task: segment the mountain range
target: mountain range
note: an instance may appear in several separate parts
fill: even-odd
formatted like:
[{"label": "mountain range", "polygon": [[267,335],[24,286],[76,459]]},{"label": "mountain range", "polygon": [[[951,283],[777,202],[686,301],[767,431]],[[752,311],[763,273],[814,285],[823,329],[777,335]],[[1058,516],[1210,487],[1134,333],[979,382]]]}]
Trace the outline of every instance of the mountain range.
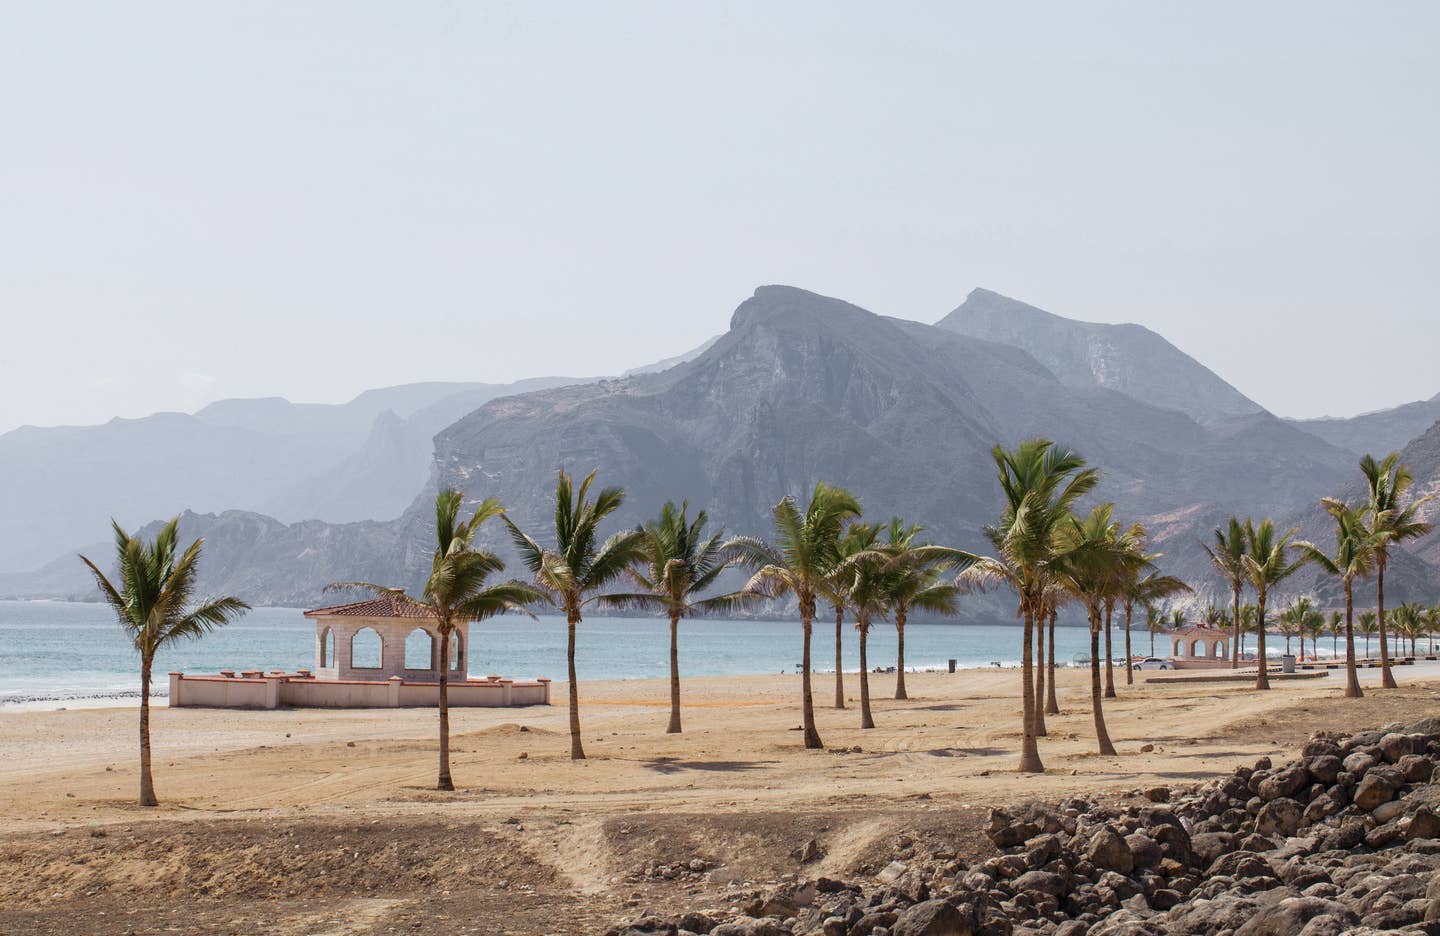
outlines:
[{"label": "mountain range", "polygon": [[[804,496],[819,478],[854,489],[872,518],[898,515],[923,522],[936,540],[979,549],[982,529],[999,508],[990,448],[1040,434],[1077,449],[1104,472],[1097,498],[1115,501],[1124,517],[1145,522],[1168,570],[1211,587],[1201,540],[1230,512],[1293,518],[1304,535],[1322,542],[1327,531],[1313,509],[1321,495],[1347,491],[1358,477],[1356,445],[1378,453],[1404,447],[1421,489],[1440,489],[1440,427],[1421,426],[1427,403],[1340,421],[1279,419],[1148,328],[1072,321],[979,288],[935,325],[885,317],[832,298],[785,286],[765,286],[738,306],[727,332],[687,355],[613,379],[541,381],[528,386],[432,385],[376,391],[341,407],[310,409],[278,401],[238,401],[185,417],[153,416],[177,452],[204,443],[245,462],[245,483],[223,491],[221,461],[204,463],[215,484],[179,504],[188,487],[166,487],[163,457],[145,462],[155,483],[121,518],[130,524],[187,508],[181,532],[207,538],[206,586],[260,603],[294,605],[318,602],[325,582],[357,578],[415,587],[428,565],[430,502],[439,486],[457,486],[473,498],[498,496],[521,528],[544,531],[557,467],[583,474],[598,467],[601,483],[623,484],[630,494],[614,526],[639,524],[668,499],[687,499],[734,532],[767,533],[770,507],[783,495]],[[0,576],[0,594],[88,597],[89,586],[71,553],[29,573]],[[1392,565],[1395,592],[1435,597],[1440,547],[1424,540]],[[252,459],[243,446],[277,438],[290,440],[267,459]],[[0,481],[12,477],[9,435],[0,438]],[[510,550],[497,525],[483,534],[504,555]],[[92,532],[34,558],[99,538]],[[43,483],[30,480],[29,498],[46,497]],[[168,491],[168,506],[142,513]],[[315,452],[331,454],[322,471],[317,469]],[[84,433],[91,430],[25,430],[29,433]],[[103,535],[104,520],[85,528]]]}]

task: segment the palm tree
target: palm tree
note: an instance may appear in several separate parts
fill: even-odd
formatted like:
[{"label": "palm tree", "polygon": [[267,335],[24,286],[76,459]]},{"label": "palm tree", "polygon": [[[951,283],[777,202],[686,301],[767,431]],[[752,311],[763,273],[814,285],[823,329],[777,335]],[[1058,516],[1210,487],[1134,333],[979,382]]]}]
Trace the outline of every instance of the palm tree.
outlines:
[{"label": "palm tree", "polygon": [[1243,658],[1245,651],[1245,638],[1247,634],[1254,633],[1256,624],[1257,606],[1251,603],[1247,603],[1240,608],[1239,623],[1236,628],[1239,635],[1240,645],[1240,654]]},{"label": "palm tree", "polygon": [[999,522],[985,531],[997,555],[981,559],[962,572],[957,582],[964,588],[985,588],[1000,583],[1016,589],[1019,600],[1017,615],[1023,619],[1022,660],[1022,713],[1023,735],[1020,772],[1040,773],[1044,769],[1038,753],[1034,666],[1034,627],[1046,608],[1045,591],[1051,581],[1046,568],[1054,556],[1054,539],[1057,529],[1066,521],[1075,502],[1095,488],[1099,472],[1085,466],[1082,457],[1043,438],[1022,441],[1012,452],[997,446],[991,451],[998,468],[1004,503]]},{"label": "palm tree", "polygon": [[1302,641],[1301,652],[1303,658],[1304,652],[1303,638],[1308,638],[1312,646],[1312,659],[1318,659],[1318,642],[1321,635],[1325,632],[1326,624],[1325,616],[1316,608],[1312,607],[1304,617],[1302,621]]},{"label": "palm tree", "polygon": [[1037,723],[1039,728],[1044,729],[1044,714],[1060,714],[1055,683],[1055,631],[1058,614],[1058,608],[1069,600],[1069,596],[1056,585],[1052,584],[1047,590],[1048,628],[1046,651],[1047,658],[1044,667],[1046,680],[1045,685],[1045,701],[1043,707],[1038,710]]},{"label": "palm tree", "polygon": [[[437,494],[435,508],[437,544],[432,556],[432,568],[424,589],[425,609],[433,620],[439,642],[440,659],[438,693],[439,731],[439,762],[437,790],[454,791],[450,768],[448,694],[449,655],[456,626],[463,622],[478,622],[512,610],[530,614],[525,605],[544,599],[537,589],[518,580],[487,586],[488,577],[503,570],[504,564],[494,553],[473,547],[474,535],[485,522],[503,514],[503,509],[493,497],[482,502],[468,521],[459,520],[465,496],[459,490],[445,489]],[[359,587],[382,595],[396,593],[396,589],[364,582],[338,582],[327,588]]]},{"label": "palm tree", "polygon": [[628,573],[642,591],[634,595],[609,595],[601,599],[609,605],[626,604],[662,610],[667,615],[670,627],[670,686],[671,708],[667,733],[681,733],[680,682],[678,656],[678,624],[681,619],[718,611],[730,611],[756,596],[743,591],[697,600],[733,563],[734,557],[725,547],[724,529],[706,537],[707,513],[701,510],[692,522],[688,518],[688,501],[677,509],[672,502],[665,502],[658,518],[645,525],[642,557],[628,568]]},{"label": "palm tree", "polygon": [[849,581],[843,588],[846,604],[855,616],[859,642],[861,729],[875,728],[870,702],[868,658],[867,654],[868,636],[873,619],[884,616],[888,602],[887,568],[877,551],[872,550],[880,529],[873,524],[851,523],[843,540],[842,553],[845,557],[839,565],[839,577]]},{"label": "palm tree", "polygon": [[235,597],[224,597],[192,606],[203,540],[197,539],[176,558],[178,517],[163,526],[151,544],[126,533],[117,522],[112,521],[121,587],[117,588],[89,558],[80,557],[90,571],[105,601],[109,604],[141,660],[140,719],[140,807],[158,806],[152,779],[149,704],[153,662],[158,651],[186,639],[195,639],[237,618],[250,607]]},{"label": "palm tree", "polygon": [[[1133,684],[1133,673],[1131,645],[1132,612],[1134,604],[1138,602],[1147,609],[1152,603],[1192,590],[1184,582],[1175,577],[1161,574],[1156,570],[1126,581],[1122,585],[1121,599],[1125,616],[1125,649],[1127,685]],[[1159,558],[1159,554],[1143,557],[1148,564]],[[1153,630],[1151,636],[1151,655],[1153,656]]]},{"label": "palm tree", "polygon": [[917,524],[906,525],[899,517],[891,519],[886,541],[878,550],[885,555],[886,602],[892,613],[897,633],[897,678],[895,698],[900,701],[908,698],[905,681],[905,627],[911,610],[936,614],[955,614],[959,589],[952,583],[939,581],[945,570],[962,570],[973,564],[978,557],[958,549],[916,542],[924,527]]},{"label": "palm tree", "polygon": [[1419,605],[1412,602],[1406,602],[1394,609],[1393,616],[1396,632],[1400,638],[1400,653],[1405,654],[1405,641],[1409,639],[1410,645],[1409,656],[1416,656],[1416,644],[1424,625],[1424,611]]},{"label": "palm tree", "polygon": [[1248,519],[1243,525],[1237,517],[1232,515],[1225,530],[1217,528],[1213,531],[1214,546],[1204,546],[1215,568],[1231,588],[1233,603],[1233,612],[1231,619],[1234,628],[1231,669],[1236,669],[1239,665],[1243,635],[1243,624],[1240,611],[1242,592],[1248,580],[1246,572],[1245,559],[1247,544],[1245,529],[1251,524]]},{"label": "palm tree", "polygon": [[556,485],[554,522],[555,548],[545,549],[523,532],[506,516],[502,516],[514,543],[545,599],[565,613],[567,624],[567,655],[569,690],[569,721],[572,759],[584,759],[579,715],[578,684],[575,663],[577,625],[583,620],[583,608],[600,597],[599,592],[625,573],[627,568],[644,558],[646,540],[644,530],[619,531],[600,543],[598,535],[600,523],[622,505],[625,495],[620,487],[604,487],[592,501],[587,495],[597,472],[588,474],[577,491],[572,489],[571,477],[561,468]]},{"label": "palm tree", "polygon": [[1365,639],[1365,657],[1368,661],[1370,657],[1371,638],[1378,633],[1378,618],[1374,610],[1368,610],[1361,613],[1359,620],[1359,628]]},{"label": "palm tree", "polygon": [[[1313,599],[1306,595],[1301,595],[1293,601],[1285,613],[1289,620],[1289,624],[1300,641],[1300,657],[1304,659],[1304,646],[1306,638],[1318,633],[1323,626],[1323,617],[1315,607]],[[1287,636],[1287,654],[1289,648]]]},{"label": "palm tree", "polygon": [[845,613],[849,606],[849,590],[853,583],[854,567],[845,561],[863,552],[867,552],[874,544],[878,531],[876,526],[855,521],[849,524],[839,539],[837,559],[824,583],[824,596],[832,606],[835,613],[836,655],[836,678],[835,709],[845,709],[843,677],[843,626]]},{"label": "palm tree", "polygon": [[1377,586],[1377,613],[1383,688],[1398,688],[1390,666],[1387,640],[1384,595],[1384,578],[1390,545],[1427,535],[1434,527],[1420,518],[1419,508],[1432,498],[1427,496],[1402,506],[1402,502],[1413,482],[1412,474],[1407,466],[1399,462],[1400,452],[1392,452],[1379,463],[1368,453],[1361,458],[1360,467],[1367,483],[1369,532],[1375,539],[1375,566]]},{"label": "palm tree", "polygon": [[1083,518],[1071,514],[1057,532],[1054,565],[1055,573],[1065,586],[1085,607],[1091,630],[1091,683],[1092,711],[1100,754],[1113,756],[1116,752],[1104,722],[1099,655],[1100,651],[1099,638],[1104,607],[1119,585],[1143,568],[1147,560],[1141,552],[1130,545],[1144,537],[1144,530],[1136,524],[1122,530],[1119,523],[1113,520],[1113,504],[1101,504]]},{"label": "palm tree", "polygon": [[1149,635],[1149,657],[1155,657],[1154,643],[1156,634],[1168,628],[1170,619],[1168,613],[1157,604],[1152,601],[1144,605],[1146,620],[1146,629]]},{"label": "palm tree", "polygon": [[1347,675],[1346,697],[1359,698],[1363,696],[1358,680],[1355,661],[1354,634],[1353,589],[1355,579],[1368,576],[1374,567],[1374,539],[1366,526],[1363,508],[1352,506],[1333,498],[1325,498],[1322,502],[1336,523],[1336,550],[1332,558],[1313,544],[1303,541],[1295,543],[1305,561],[1314,563],[1330,574],[1340,578],[1345,596],[1345,624]]},{"label": "palm tree", "polygon": [[822,749],[823,745],[815,725],[811,683],[810,651],[813,621],[819,596],[826,594],[827,580],[840,561],[839,544],[842,529],[846,522],[860,516],[860,504],[849,491],[817,482],[808,506],[802,512],[793,497],[786,495],[772,510],[776,531],[775,545],[753,537],[738,537],[730,543],[740,561],[756,569],[746,589],[772,598],[791,593],[796,598],[803,631],[802,669],[802,709],[804,744],[807,749]]},{"label": "palm tree", "polygon": [[1303,559],[1292,560],[1289,555],[1290,542],[1296,531],[1292,529],[1282,535],[1277,535],[1273,522],[1268,517],[1256,525],[1246,524],[1246,547],[1245,566],[1248,580],[1257,591],[1257,608],[1256,623],[1258,668],[1256,686],[1257,691],[1269,689],[1265,639],[1267,598],[1270,590],[1299,569],[1304,563]]},{"label": "palm tree", "polygon": [[1286,640],[1285,654],[1289,656],[1291,649],[1291,641],[1299,631],[1298,621],[1293,604],[1281,611],[1276,617],[1276,628]]},{"label": "palm tree", "polygon": [[1332,659],[1338,655],[1338,636],[1345,631],[1345,619],[1343,614],[1338,611],[1332,611],[1326,623],[1326,629],[1332,637]]}]

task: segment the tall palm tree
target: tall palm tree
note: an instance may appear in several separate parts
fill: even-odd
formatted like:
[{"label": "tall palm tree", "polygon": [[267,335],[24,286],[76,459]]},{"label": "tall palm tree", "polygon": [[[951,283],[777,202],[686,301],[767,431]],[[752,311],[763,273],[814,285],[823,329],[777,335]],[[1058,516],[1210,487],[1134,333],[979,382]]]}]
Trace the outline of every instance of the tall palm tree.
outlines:
[{"label": "tall palm tree", "polygon": [[186,639],[195,639],[241,616],[250,606],[236,598],[226,597],[191,605],[203,541],[197,538],[183,553],[176,557],[178,517],[163,526],[152,543],[145,543],[138,534],[131,536],[112,520],[118,564],[118,589],[91,559],[80,557],[91,572],[104,600],[110,605],[141,661],[141,685],[139,727],[140,755],[140,807],[158,806],[152,777],[149,698],[154,658],[160,650]]},{"label": "tall palm tree", "polygon": [[601,597],[600,593],[644,557],[645,533],[639,529],[615,533],[601,543],[598,526],[624,502],[625,493],[620,487],[603,488],[592,501],[587,495],[597,473],[592,471],[575,491],[570,476],[561,468],[556,485],[554,523],[555,547],[545,549],[502,514],[514,543],[545,599],[565,613],[567,624],[567,657],[569,688],[569,721],[572,759],[584,759],[579,713],[578,686],[575,662],[577,625],[582,621],[584,607]]},{"label": "tall palm tree", "polygon": [[1345,596],[1345,625],[1347,684],[1344,696],[1352,698],[1363,697],[1356,669],[1354,638],[1353,588],[1355,579],[1367,577],[1374,568],[1375,540],[1367,527],[1364,509],[1332,498],[1325,498],[1322,502],[1336,524],[1336,546],[1333,558],[1311,543],[1302,541],[1295,544],[1305,561],[1319,565],[1325,572],[1340,578]]},{"label": "tall palm tree", "polygon": [[965,551],[916,541],[923,528],[918,524],[906,524],[898,517],[892,519],[888,528],[886,542],[878,548],[885,558],[886,601],[897,631],[897,678],[895,698],[900,701],[908,698],[905,680],[905,629],[909,614],[913,611],[950,615],[956,612],[959,590],[953,583],[940,581],[941,575],[948,570],[960,571],[972,565],[979,557]]},{"label": "tall palm tree", "polygon": [[1424,609],[1418,604],[1411,602],[1405,602],[1394,609],[1393,616],[1396,632],[1399,636],[1401,653],[1405,655],[1405,642],[1408,638],[1410,645],[1409,655],[1413,657],[1416,653],[1416,644],[1424,625]]},{"label": "tall palm tree", "polygon": [[1231,620],[1234,630],[1232,642],[1232,669],[1237,669],[1239,665],[1243,635],[1243,624],[1240,613],[1242,593],[1248,580],[1245,562],[1247,543],[1245,528],[1251,524],[1248,520],[1243,524],[1237,517],[1232,515],[1225,530],[1217,528],[1213,531],[1214,546],[1204,546],[1215,568],[1230,587],[1232,593],[1233,609]]},{"label": "tall palm tree", "polygon": [[1290,656],[1291,642],[1299,631],[1299,622],[1293,604],[1283,609],[1275,618],[1276,628],[1285,639],[1285,654]]},{"label": "tall palm tree", "polygon": [[681,733],[681,695],[678,656],[678,625],[681,619],[718,611],[731,611],[757,596],[742,591],[702,599],[697,597],[713,585],[732,564],[735,558],[725,547],[725,535],[722,529],[706,537],[707,513],[702,509],[691,522],[688,518],[688,501],[676,508],[673,502],[665,502],[658,518],[645,524],[642,556],[626,570],[642,591],[633,595],[606,595],[601,600],[610,605],[629,605],[658,609],[668,615],[670,631],[670,716],[667,733]]},{"label": "tall palm tree", "polygon": [[[440,659],[438,693],[439,732],[439,761],[437,790],[454,791],[450,767],[450,742],[448,703],[449,660],[453,636],[459,623],[482,621],[511,610],[529,614],[526,605],[544,599],[536,588],[517,580],[487,585],[488,577],[503,570],[505,565],[494,553],[473,547],[473,538],[480,527],[490,519],[503,515],[503,507],[493,497],[482,502],[468,521],[459,519],[465,496],[459,490],[445,489],[437,493],[435,508],[436,547],[432,555],[432,567],[423,592],[425,609],[433,620],[439,642]],[[359,587],[380,594],[394,594],[397,589],[365,582],[337,582],[327,588]]]},{"label": "tall palm tree", "polygon": [[1034,628],[1045,606],[1045,591],[1051,581],[1047,568],[1054,555],[1055,532],[1067,519],[1075,502],[1095,488],[1099,472],[1086,466],[1082,457],[1043,438],[1023,441],[1011,452],[998,445],[992,450],[1005,502],[998,523],[985,529],[996,555],[981,559],[963,571],[957,581],[963,588],[985,588],[998,583],[1014,588],[1019,598],[1017,616],[1023,620],[1022,657],[1022,713],[1023,735],[1020,771],[1038,773],[1044,769],[1038,753],[1034,666]]},{"label": "tall palm tree", "polygon": [[1147,561],[1143,553],[1127,544],[1137,542],[1145,536],[1144,529],[1136,525],[1123,529],[1113,518],[1113,504],[1101,504],[1083,518],[1071,514],[1057,532],[1054,568],[1057,576],[1086,609],[1091,631],[1091,683],[1092,711],[1100,754],[1113,756],[1116,752],[1105,725],[1099,661],[1100,646],[1099,637],[1103,622],[1104,607],[1119,585],[1143,568]]},{"label": "tall palm tree", "polygon": [[878,534],[878,527],[857,521],[849,523],[839,538],[837,560],[824,581],[824,597],[831,605],[835,614],[835,646],[836,650],[835,683],[835,709],[845,709],[843,674],[843,632],[844,616],[849,607],[849,593],[854,577],[854,567],[845,561],[871,549]]},{"label": "tall palm tree", "polygon": [[[1133,606],[1138,602],[1147,609],[1156,602],[1191,591],[1190,587],[1180,579],[1151,570],[1147,573],[1125,580],[1121,586],[1121,599],[1125,616],[1125,649],[1127,685],[1133,684],[1133,673],[1131,643],[1131,635]],[[1146,563],[1151,563],[1161,555],[1159,553],[1144,557]],[[1151,631],[1151,655],[1153,656],[1153,631]]]},{"label": "tall palm tree", "polygon": [[1375,561],[1378,627],[1383,688],[1397,688],[1390,664],[1388,647],[1384,598],[1384,579],[1390,545],[1427,535],[1433,528],[1432,524],[1422,521],[1418,509],[1432,498],[1427,496],[1402,504],[1414,480],[1409,467],[1399,462],[1400,452],[1393,452],[1378,463],[1369,453],[1361,458],[1360,467],[1367,484],[1369,533],[1375,538]]},{"label": "tall palm tree", "polygon": [[1282,535],[1278,534],[1272,521],[1268,517],[1256,525],[1246,524],[1246,544],[1245,567],[1248,580],[1257,593],[1256,633],[1257,637],[1257,690],[1269,689],[1265,640],[1267,599],[1269,591],[1304,566],[1304,559],[1292,559],[1290,542],[1296,531],[1292,529]]},{"label": "tall palm tree", "polygon": [[1070,600],[1068,594],[1053,581],[1047,590],[1045,603],[1048,611],[1048,632],[1046,640],[1046,659],[1044,665],[1046,679],[1045,688],[1045,697],[1043,708],[1037,698],[1037,724],[1040,729],[1045,728],[1043,719],[1046,714],[1060,714],[1055,681],[1056,659],[1055,643],[1056,639],[1056,626],[1059,607]]},{"label": "tall palm tree", "polygon": [[849,581],[843,588],[846,604],[855,617],[858,639],[861,722],[861,729],[873,729],[875,725],[870,702],[868,657],[867,652],[869,631],[875,618],[884,617],[888,604],[888,568],[878,552],[872,549],[878,536],[879,526],[870,524],[852,523],[843,539],[846,558],[840,563],[839,576]]},{"label": "tall palm tree", "polygon": [[1325,630],[1326,624],[1325,617],[1319,609],[1313,606],[1313,601],[1309,609],[1304,613],[1301,623],[1302,632],[1301,653],[1304,657],[1304,639],[1308,637],[1312,646],[1312,659],[1318,659],[1318,640]]},{"label": "tall palm tree", "polygon": [[736,537],[730,544],[740,561],[756,569],[745,590],[775,598],[788,593],[796,598],[803,634],[802,669],[802,711],[804,742],[806,749],[822,749],[823,745],[815,725],[811,683],[811,648],[812,628],[818,598],[826,594],[827,580],[840,561],[839,543],[843,526],[860,515],[860,504],[850,492],[817,481],[808,506],[802,511],[793,497],[785,496],[772,510],[776,530],[775,545],[753,537]]},{"label": "tall palm tree", "polygon": [[1256,605],[1252,603],[1246,603],[1240,609],[1239,622],[1236,627],[1240,641],[1240,654],[1243,658],[1245,652],[1245,639],[1247,635],[1255,632],[1257,609]]}]

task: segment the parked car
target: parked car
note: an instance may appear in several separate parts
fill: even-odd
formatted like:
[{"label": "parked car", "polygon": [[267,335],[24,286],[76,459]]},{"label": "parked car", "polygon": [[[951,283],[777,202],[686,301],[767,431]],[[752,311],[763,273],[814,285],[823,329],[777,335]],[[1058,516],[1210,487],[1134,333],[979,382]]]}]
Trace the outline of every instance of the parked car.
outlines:
[{"label": "parked car", "polygon": [[1169,660],[1152,657],[1136,660],[1132,665],[1133,670],[1145,670],[1149,669],[1168,670],[1173,667]]}]

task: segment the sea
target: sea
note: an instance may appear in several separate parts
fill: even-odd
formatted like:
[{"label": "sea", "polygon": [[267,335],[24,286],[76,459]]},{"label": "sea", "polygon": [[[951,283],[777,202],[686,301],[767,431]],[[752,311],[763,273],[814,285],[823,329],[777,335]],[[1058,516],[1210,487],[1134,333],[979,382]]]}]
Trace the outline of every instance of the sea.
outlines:
[{"label": "sea", "polygon": [[[50,601],[0,601],[0,708],[21,703],[122,701],[139,696],[139,659],[107,605]],[[196,640],[183,642],[160,652],[155,663],[157,697],[165,695],[170,670],[203,675],[225,669],[293,670],[314,665],[315,629],[299,609],[255,608],[238,621]],[[799,622],[697,618],[680,622],[679,658],[682,676],[795,673],[800,665],[802,636]],[[564,679],[566,670],[566,628],[562,617],[506,615],[471,626],[469,675]],[[593,617],[578,625],[577,670],[581,681],[659,678],[668,675],[668,621],[658,618]],[[909,623],[906,629],[907,670],[943,670],[953,658],[959,667],[1018,666],[1021,636],[1019,625],[1007,621],[989,624]],[[894,626],[881,622],[871,628],[867,650],[870,667],[894,666],[897,640]],[[834,617],[816,620],[811,659],[816,672],[834,672]],[[1089,634],[1084,627],[1058,627],[1056,662],[1088,661]],[[853,672],[858,666],[858,635],[848,622],[843,637],[844,666]],[[1148,634],[1136,631],[1132,637],[1134,653],[1149,654]],[[1122,654],[1123,634],[1117,631],[1116,655]]]}]

